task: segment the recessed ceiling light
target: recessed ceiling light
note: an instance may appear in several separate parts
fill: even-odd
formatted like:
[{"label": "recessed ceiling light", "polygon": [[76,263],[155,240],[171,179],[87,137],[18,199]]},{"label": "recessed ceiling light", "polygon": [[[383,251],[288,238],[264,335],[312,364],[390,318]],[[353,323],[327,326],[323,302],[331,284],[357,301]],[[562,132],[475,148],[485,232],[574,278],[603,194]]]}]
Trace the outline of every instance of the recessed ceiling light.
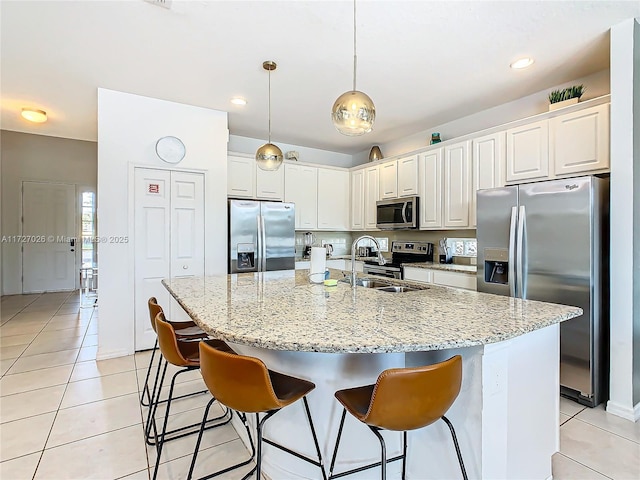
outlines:
[{"label": "recessed ceiling light", "polygon": [[36,109],[28,108],[23,108],[21,113],[22,117],[29,121],[36,123],[44,123],[47,119],[47,115],[45,111]]},{"label": "recessed ceiling light", "polygon": [[231,103],[235,105],[238,105],[243,106],[247,104],[247,100],[245,98],[241,97],[237,96],[239,97],[234,97],[231,99]]},{"label": "recessed ceiling light", "polygon": [[510,64],[511,69],[523,69],[528,67],[534,63],[534,59],[530,57],[525,57],[517,60]]}]

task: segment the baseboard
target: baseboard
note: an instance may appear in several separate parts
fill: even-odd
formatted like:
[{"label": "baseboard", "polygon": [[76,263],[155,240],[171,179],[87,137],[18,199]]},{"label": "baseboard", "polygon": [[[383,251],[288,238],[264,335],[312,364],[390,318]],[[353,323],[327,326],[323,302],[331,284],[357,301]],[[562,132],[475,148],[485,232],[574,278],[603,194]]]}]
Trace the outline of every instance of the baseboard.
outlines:
[{"label": "baseboard", "polygon": [[106,350],[98,348],[96,356],[96,360],[104,360],[121,357],[131,355],[134,353],[124,349]]},{"label": "baseboard", "polygon": [[640,403],[636,404],[633,408],[626,407],[616,402],[609,400],[606,406],[606,410],[607,412],[621,417],[631,421],[636,422],[640,419]]}]

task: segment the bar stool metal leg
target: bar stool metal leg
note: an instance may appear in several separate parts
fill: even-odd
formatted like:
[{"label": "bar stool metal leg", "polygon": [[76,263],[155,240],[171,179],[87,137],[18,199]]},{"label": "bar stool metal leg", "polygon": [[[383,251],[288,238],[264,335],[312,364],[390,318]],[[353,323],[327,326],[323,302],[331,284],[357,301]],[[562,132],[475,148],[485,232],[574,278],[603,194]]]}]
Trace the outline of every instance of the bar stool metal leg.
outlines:
[{"label": "bar stool metal leg", "polygon": [[459,463],[464,480],[468,480],[461,453],[455,432],[453,425],[447,418],[444,414],[441,418],[442,418],[448,426],[450,430],[454,444]]},{"label": "bar stool metal leg", "polygon": [[403,454],[402,475],[402,480],[406,480],[406,473],[407,451],[407,431],[403,431]]},{"label": "bar stool metal leg", "polygon": [[375,434],[379,441],[381,446],[381,463],[380,461],[381,469],[381,479],[386,480],[386,462],[387,464],[386,455],[386,445],[382,436],[379,431],[378,427],[369,426],[370,430]]},{"label": "bar stool metal leg", "polygon": [[[151,401],[151,394],[148,383],[149,383],[149,379],[152,368],[153,363],[158,346],[158,342],[157,338],[156,338],[147,370],[145,378],[144,385],[141,397],[140,402],[142,406],[149,406]],[[145,402],[145,393],[147,398],[146,403]],[[156,378],[157,381],[157,375]]]}]

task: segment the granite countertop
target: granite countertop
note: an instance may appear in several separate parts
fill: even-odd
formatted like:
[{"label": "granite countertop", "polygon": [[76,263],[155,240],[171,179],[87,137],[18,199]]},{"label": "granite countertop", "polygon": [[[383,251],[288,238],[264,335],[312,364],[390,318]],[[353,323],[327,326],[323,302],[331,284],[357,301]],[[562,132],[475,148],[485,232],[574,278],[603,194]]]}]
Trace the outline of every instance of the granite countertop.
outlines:
[{"label": "granite countertop", "polygon": [[[334,287],[308,283],[307,270],[269,272],[166,279],[162,282],[198,325],[213,336],[229,342],[276,350],[340,353],[402,352],[436,350],[487,344],[506,340],[583,314],[580,308],[519,299],[432,285],[419,285],[425,290],[402,293],[390,293],[359,287],[354,290],[347,284],[340,282]],[[330,269],[332,278],[343,278],[343,271]]]},{"label": "granite countertop", "polygon": [[476,275],[477,271],[477,265],[444,264],[437,263],[431,262],[420,262],[418,263],[403,263],[402,266],[407,267],[421,268],[428,269],[448,271],[452,272],[465,273],[473,275]]}]

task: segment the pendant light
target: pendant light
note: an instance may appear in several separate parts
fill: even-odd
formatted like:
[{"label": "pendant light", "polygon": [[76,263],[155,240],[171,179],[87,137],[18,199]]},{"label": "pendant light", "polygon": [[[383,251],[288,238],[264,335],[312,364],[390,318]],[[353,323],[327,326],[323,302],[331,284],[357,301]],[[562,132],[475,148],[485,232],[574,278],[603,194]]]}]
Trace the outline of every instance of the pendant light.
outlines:
[{"label": "pendant light", "polygon": [[271,143],[271,125],[270,102],[270,78],[271,72],[277,68],[277,64],[272,61],[265,61],[263,64],[263,69],[267,70],[269,74],[268,115],[268,142],[260,147],[257,151],[255,156],[258,167],[263,170],[270,171],[278,170],[283,160],[283,155],[281,149],[277,146]]},{"label": "pendant light", "polygon": [[349,136],[359,136],[367,133],[371,131],[373,127],[375,119],[375,106],[370,97],[361,91],[357,91],[356,86],[357,53],[356,44],[356,1],[354,0],[353,10],[354,32],[354,36],[353,40],[354,50],[353,89],[344,93],[338,97],[333,106],[331,115],[333,123],[337,130],[342,134]]}]

